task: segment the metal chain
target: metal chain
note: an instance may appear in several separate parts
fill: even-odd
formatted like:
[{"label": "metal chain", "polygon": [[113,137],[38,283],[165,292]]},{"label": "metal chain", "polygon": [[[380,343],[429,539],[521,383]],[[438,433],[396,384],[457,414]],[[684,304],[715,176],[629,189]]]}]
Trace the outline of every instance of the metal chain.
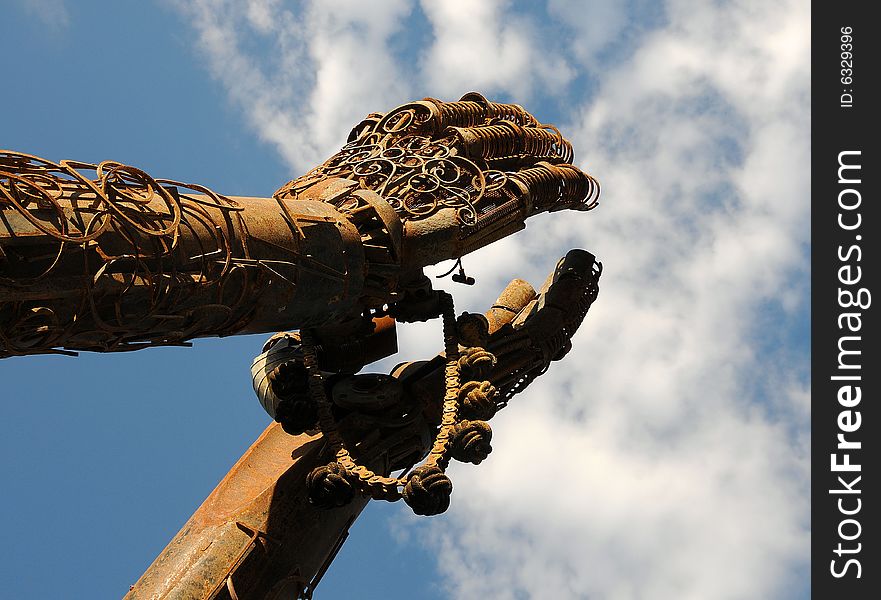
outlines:
[{"label": "metal chain", "polygon": [[[327,396],[322,375],[318,365],[316,345],[311,332],[304,329],[300,333],[305,365],[307,370],[310,395],[317,405],[319,427],[328,440],[334,453],[336,462],[345,472],[349,481],[363,494],[375,499],[395,501],[402,497],[402,489],[408,482],[407,478],[398,478],[379,475],[363,465],[359,465],[347,448],[331,411],[331,402]],[[442,314],[445,356],[445,391],[441,424],[428,456],[422,466],[436,466],[443,472],[449,464],[459,409],[459,394],[461,386],[459,363],[459,347],[452,295],[438,291]]]}]

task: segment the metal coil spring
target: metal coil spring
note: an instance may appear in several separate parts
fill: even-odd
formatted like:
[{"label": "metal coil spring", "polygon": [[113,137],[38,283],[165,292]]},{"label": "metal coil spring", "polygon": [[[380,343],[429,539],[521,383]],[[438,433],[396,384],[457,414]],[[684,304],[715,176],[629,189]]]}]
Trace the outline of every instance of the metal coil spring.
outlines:
[{"label": "metal coil spring", "polygon": [[541,127],[538,121],[520,105],[516,104],[507,104],[492,102],[488,101],[483,95],[478,92],[471,92],[461,97],[460,102],[475,102],[485,107],[487,120],[500,119],[511,121],[523,126],[530,126]]},{"label": "metal coil spring", "polygon": [[455,102],[445,102],[432,98],[425,98],[424,101],[433,105],[435,109],[434,113],[439,120],[436,130],[441,131],[447,127],[471,127],[483,125],[490,121],[497,119],[513,122],[519,125],[534,127],[539,126],[538,122],[520,105],[491,102],[477,92],[471,92]]},{"label": "metal coil spring", "polygon": [[432,98],[426,98],[425,102],[432,103],[434,116],[437,120],[437,130],[442,131],[450,126],[467,127],[471,127],[483,124],[487,121],[485,106],[477,102],[472,101],[464,102],[460,101],[456,102],[445,102]]},{"label": "metal coil spring", "polygon": [[450,127],[467,147],[472,158],[479,152],[480,157],[489,160],[525,156],[547,159],[567,163],[573,159],[573,150],[571,144],[561,136],[557,130],[531,127],[522,127],[509,121],[502,121],[491,125],[469,128]]},{"label": "metal coil spring", "polygon": [[513,122],[519,125],[529,127],[540,127],[539,122],[529,113],[519,105],[515,104],[506,104],[491,102],[487,102],[487,115],[489,119],[500,119]]},{"label": "metal coil spring", "polygon": [[573,166],[568,164],[554,165],[542,162],[531,168],[509,174],[509,177],[525,185],[532,199],[534,211],[571,209],[586,211],[595,208],[598,204],[600,193],[599,183],[592,177]]}]

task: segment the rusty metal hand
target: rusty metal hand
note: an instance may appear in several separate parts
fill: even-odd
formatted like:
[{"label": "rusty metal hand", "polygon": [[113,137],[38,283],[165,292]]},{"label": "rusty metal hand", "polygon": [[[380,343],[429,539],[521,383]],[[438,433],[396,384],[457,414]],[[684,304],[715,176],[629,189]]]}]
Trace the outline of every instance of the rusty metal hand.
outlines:
[{"label": "rusty metal hand", "polygon": [[[479,464],[490,452],[491,429],[486,421],[555,361],[563,357],[571,346],[571,339],[597,295],[601,266],[589,252],[573,249],[560,261],[537,294],[526,281],[513,280],[485,315],[462,315],[451,328],[459,331],[449,336],[452,314],[445,313],[446,351],[432,360],[401,364],[388,376],[370,374],[326,378],[316,367],[329,371],[304,337],[294,333],[274,336],[252,367],[255,391],[264,407],[292,435],[318,428],[329,437],[338,461],[314,471],[315,502],[328,507],[351,501],[355,490],[373,497],[395,500],[403,496],[418,514],[435,514],[447,508],[452,485],[443,473],[450,458]],[[412,466],[430,451],[428,461],[407,478],[388,477],[390,471]],[[385,464],[380,474],[365,468],[365,464]],[[418,493],[412,492],[415,480]]]},{"label": "rusty metal hand", "polygon": [[[273,423],[250,448],[127,595],[126,599],[185,597],[234,597],[273,598],[290,597],[315,588],[346,535],[349,526],[367,502],[367,496],[355,493],[357,481],[334,460],[335,451],[327,436],[316,431],[292,437]],[[538,294],[523,280],[513,280],[486,314],[490,332],[487,344],[498,356],[487,361],[475,352],[462,352],[463,370],[486,376],[502,398],[525,387],[522,377],[534,378],[559,356],[596,295],[600,268],[589,253],[573,250],[560,262]],[[440,421],[445,355],[428,361],[404,364],[394,370],[394,375],[344,375],[325,381],[332,393],[337,428],[362,462],[384,474],[420,461],[431,446],[431,436]],[[276,407],[278,400],[266,378],[300,340],[292,335],[274,336],[266,352],[255,360],[255,383],[265,407]],[[491,431],[484,421],[471,420],[456,429],[450,458],[478,463],[488,455]],[[450,483],[441,472],[419,478],[420,489],[429,493],[435,484],[444,489],[436,498],[445,501],[429,509],[442,509],[449,500]],[[327,502],[328,510],[304,501],[307,495]],[[282,378],[297,379],[297,369],[289,369]],[[281,385],[282,396],[293,390]]]},{"label": "rusty metal hand", "polygon": [[320,199],[330,202],[355,219],[359,211],[371,212],[368,206],[384,200],[395,212],[403,225],[400,243],[394,230],[389,241],[400,258],[403,272],[461,256],[522,229],[526,218],[542,212],[569,209],[585,211],[596,207],[600,189],[596,180],[572,165],[573,149],[554,126],[544,125],[518,105],[491,102],[475,91],[456,102],[444,102],[430,98],[403,105],[385,114],[372,114],[353,129],[344,148],[324,163],[278,190],[274,196],[283,199]]},{"label": "rusty metal hand", "polygon": [[[571,347],[571,340],[598,294],[602,266],[589,251],[575,249],[562,257],[537,293],[528,282],[521,279],[512,280],[484,316],[486,320],[486,337],[479,341],[481,348],[463,350],[460,362],[464,378],[474,381],[485,381],[492,386],[493,406],[473,416],[482,419],[490,418],[497,410],[503,408],[514,395],[521,392],[537,377],[546,372],[551,363],[564,357]],[[416,393],[428,398],[440,388],[442,355],[427,362],[403,363],[392,373]]]}]

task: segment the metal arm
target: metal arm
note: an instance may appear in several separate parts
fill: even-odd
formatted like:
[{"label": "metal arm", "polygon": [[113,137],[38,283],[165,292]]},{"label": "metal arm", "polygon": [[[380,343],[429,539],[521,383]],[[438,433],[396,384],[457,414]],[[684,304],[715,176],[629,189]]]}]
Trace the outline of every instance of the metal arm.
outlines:
[{"label": "metal arm", "polygon": [[[256,599],[309,598],[347,535],[350,525],[366,505],[370,496],[357,492],[357,478],[340,470],[316,484],[315,473],[327,475],[327,464],[335,464],[329,432],[313,428],[297,435],[287,435],[277,422],[269,427],[241,458],[130,591],[126,599],[212,598],[235,600]],[[488,457],[492,432],[485,421],[565,353],[571,338],[597,295],[600,266],[589,253],[575,249],[560,261],[538,294],[526,281],[513,280],[485,315],[490,325],[485,347],[499,354],[487,364],[485,352],[462,352],[461,364],[472,376],[482,372],[498,393],[472,386],[462,390],[463,410],[471,419],[455,430],[452,459],[478,464]],[[326,381],[332,398],[335,430],[345,438],[355,457],[382,477],[411,466],[430,451],[432,437],[442,424],[445,355],[429,360],[399,365],[390,375],[342,375]],[[274,389],[288,391],[283,380],[297,377],[297,370],[284,372],[280,378],[263,378],[294,359],[284,336],[279,336],[254,362],[255,387],[263,405],[275,412],[281,402]]]}]

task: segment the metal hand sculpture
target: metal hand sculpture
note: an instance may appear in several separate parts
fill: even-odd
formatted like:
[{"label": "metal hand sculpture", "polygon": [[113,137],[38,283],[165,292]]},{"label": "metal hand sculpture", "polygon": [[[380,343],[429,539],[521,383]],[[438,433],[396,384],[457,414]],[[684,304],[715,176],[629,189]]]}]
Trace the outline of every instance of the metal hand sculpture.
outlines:
[{"label": "metal hand sculpture", "polygon": [[[471,252],[524,228],[527,217],[546,211],[592,209],[597,205],[599,186],[593,178],[572,165],[572,147],[553,126],[543,125],[518,105],[493,103],[473,92],[454,103],[428,99],[369,116],[354,128],[341,151],[305,175],[284,185],[271,198],[225,197],[201,186],[153,178],[135,167],[114,163],[51,162],[18,152],[0,151],[0,358],[28,354],[124,351],[159,345],[180,345],[198,337],[298,330],[274,335],[251,367],[255,390],[266,411],[276,420],[252,446],[129,593],[129,598],[308,598],[367,499],[404,500],[417,514],[436,515],[448,508],[453,484],[444,472],[452,459],[478,464],[490,453],[490,417],[569,350],[570,340],[596,296],[601,268],[590,253],[574,249],[562,260],[538,294],[525,282],[515,279],[485,315],[455,315],[451,295],[433,289],[422,268]],[[444,322],[443,352],[432,360],[399,365],[390,375],[354,375],[365,365],[396,352],[395,323],[438,318]]]},{"label": "metal hand sculpture", "polygon": [[[358,493],[360,478],[339,469],[313,465],[335,465],[339,455],[328,432],[335,429],[357,460],[377,470],[377,485],[395,471],[406,470],[432,449],[432,437],[443,427],[446,356],[442,354],[429,361],[402,363],[389,374],[335,375],[324,380],[332,421],[294,436],[285,434],[276,422],[251,447],[135,585],[127,598],[258,598],[263,599],[308,598],[345,539],[349,527],[365,505],[369,496]],[[486,383],[461,387],[463,421],[454,429],[448,458],[477,464],[489,455],[491,431],[486,420],[569,350],[570,340],[597,295],[601,267],[588,252],[573,250],[557,265],[538,294],[523,279],[510,282],[485,316],[489,325],[483,350],[464,350],[457,361],[468,377],[486,378]],[[304,376],[302,342],[297,334],[282,334],[272,337],[252,368],[257,395],[270,412],[302,394]],[[420,481],[414,508],[437,508],[449,502],[450,481],[426,476]],[[379,485],[366,490],[383,490]]]},{"label": "metal hand sculpture", "polygon": [[346,322],[358,330],[363,314],[393,303],[415,318],[414,302],[427,288],[421,267],[461,256],[523,228],[525,219],[540,212],[566,209],[587,210],[595,206],[599,191],[595,180],[572,165],[572,146],[551,126],[544,126],[518,105],[492,103],[472,92],[456,103],[429,99],[402,106],[385,115],[374,114],[354,128],[345,147],[325,163],[279,189],[272,199],[221,196],[201,186],[154,178],[137,168],[109,161],[96,165],[67,161],[56,163],[16,152],[0,152],[0,357],[81,350],[120,351],[155,345],[178,345],[196,338],[330,325],[340,336]]}]

